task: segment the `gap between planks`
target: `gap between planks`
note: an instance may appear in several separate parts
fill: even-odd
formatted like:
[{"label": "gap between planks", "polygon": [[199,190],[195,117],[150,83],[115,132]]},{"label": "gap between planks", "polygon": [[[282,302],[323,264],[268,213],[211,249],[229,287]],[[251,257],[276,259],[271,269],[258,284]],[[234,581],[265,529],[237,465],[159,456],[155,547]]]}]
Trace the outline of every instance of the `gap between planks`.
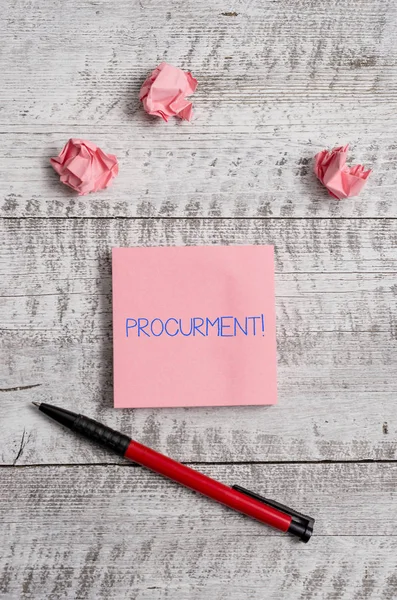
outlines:
[{"label": "gap between planks", "polygon": [[[356,459],[337,460],[321,459],[319,460],[297,460],[275,461],[181,461],[177,461],[184,465],[193,467],[200,466],[243,466],[278,465],[282,466],[287,465],[333,465],[356,464],[365,464],[369,465],[376,464],[397,464],[397,459]],[[0,469],[8,469],[13,468],[24,469],[39,468],[60,467],[64,468],[85,467],[112,467],[135,468],[145,468],[138,464],[131,462],[112,462],[107,462],[66,463],[49,463],[19,464],[0,464]]]}]

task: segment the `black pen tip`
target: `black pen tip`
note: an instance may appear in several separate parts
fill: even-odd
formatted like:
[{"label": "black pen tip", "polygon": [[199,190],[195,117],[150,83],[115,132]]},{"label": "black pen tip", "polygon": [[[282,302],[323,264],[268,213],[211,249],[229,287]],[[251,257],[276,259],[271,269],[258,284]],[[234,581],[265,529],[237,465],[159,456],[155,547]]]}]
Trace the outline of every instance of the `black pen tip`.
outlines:
[{"label": "black pen tip", "polygon": [[38,402],[33,401],[32,404],[38,407],[40,407],[40,403]]}]

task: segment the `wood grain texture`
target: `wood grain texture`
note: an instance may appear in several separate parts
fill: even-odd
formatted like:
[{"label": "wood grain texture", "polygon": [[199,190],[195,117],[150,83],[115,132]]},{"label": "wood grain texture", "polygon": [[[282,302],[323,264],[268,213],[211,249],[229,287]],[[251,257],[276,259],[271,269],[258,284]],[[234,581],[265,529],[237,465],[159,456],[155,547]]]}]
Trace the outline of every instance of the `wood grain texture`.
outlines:
[{"label": "wood grain texture", "polygon": [[[397,420],[395,365],[397,361],[397,205],[396,201],[397,5],[389,0],[328,1],[231,0],[223,6],[206,0],[138,0],[60,1],[21,0],[3,5],[0,14],[0,511],[2,550],[0,557],[0,597],[9,600],[290,600],[395,600],[397,596],[396,532]],[[111,246],[247,244],[275,244],[279,405],[270,407],[114,411],[112,407]],[[99,418],[144,442],[227,483],[240,483],[316,516],[316,535],[306,547],[91,446],[52,424],[28,404],[32,400],[57,403]],[[90,139],[119,157],[120,173],[110,189],[81,199],[62,186],[48,162],[71,136]],[[144,114],[137,95],[146,74],[163,59],[192,72],[200,82],[194,98],[195,121],[164,123]],[[351,143],[350,164],[361,162],[374,171],[360,197],[339,202],[331,199],[312,174],[312,156],[322,148]]]},{"label": "wood grain texture", "polygon": [[[102,419],[182,461],[200,461],[393,459],[397,456],[395,379],[391,374],[396,363],[396,255],[395,248],[396,222],[392,220],[174,220],[117,220],[110,219],[5,220],[5,244],[0,259],[2,301],[0,307],[2,333],[0,353],[3,418],[0,423],[2,464],[31,464],[47,462],[81,462],[118,460],[82,442],[73,441],[27,406],[29,400],[57,403]],[[279,405],[270,409],[265,407],[112,411],[112,357],[110,251],[111,246],[144,244],[269,243],[276,244],[277,269],[276,273]],[[56,444],[61,434],[62,444]]]},{"label": "wood grain texture", "polygon": [[210,598],[263,600],[263,593],[274,600],[319,598],[395,599],[397,590],[396,543],[397,470],[395,465],[363,465],[199,466],[202,471],[229,484],[242,480],[250,488],[265,491],[271,497],[279,497],[316,518],[316,534],[307,546],[136,467],[53,467],[1,469],[0,512],[3,529],[0,590],[4,598],[92,599],[203,600]]},{"label": "wood grain texture", "polygon": [[[110,127],[108,133],[84,128],[83,132],[74,126],[61,134],[38,132],[38,126],[29,127],[32,132],[27,143],[25,131],[0,135],[3,151],[0,162],[0,216],[28,217],[75,216],[117,217],[128,216],[151,217],[254,217],[258,218],[281,217],[396,217],[395,189],[397,184],[397,172],[395,164],[396,135],[387,123],[387,131],[369,133],[365,136],[340,133],[329,138],[326,131],[318,133],[314,142],[308,141],[309,129],[302,133],[293,131],[294,127],[268,125],[259,128],[260,133],[248,127],[245,132],[231,135],[228,126],[217,132],[207,127],[202,131],[183,131],[164,123],[164,128],[171,128],[172,132],[148,131],[146,135],[136,128],[127,134],[124,127]],[[117,155],[120,165],[120,174],[109,189],[86,197],[80,197],[62,184],[49,163],[49,157],[57,155],[70,136],[91,138],[104,149]],[[374,170],[361,197],[340,202],[332,199],[313,174],[313,157],[321,148],[338,144],[338,140],[352,140],[351,165],[360,161]]]},{"label": "wood grain texture", "polygon": [[[2,37],[0,107],[0,214],[4,216],[117,216],[244,217],[311,216],[397,217],[393,193],[397,182],[395,155],[396,151],[397,66],[394,34],[397,23],[396,5],[384,0],[355,0],[350,6],[333,0],[319,7],[311,0],[290,3],[258,0],[234,0],[226,11],[207,0],[197,2],[173,0],[165,4],[157,0],[148,3],[117,0],[117,11],[108,0],[91,2],[47,3],[41,1],[8,3],[0,17]],[[111,189],[82,199],[60,184],[48,161],[71,136],[89,138],[120,158],[120,174]],[[196,118],[192,124],[173,121],[167,124],[144,114],[137,95],[145,77],[162,59],[193,72],[200,82],[194,100]],[[348,142],[352,143],[351,162],[363,162],[374,171],[361,198],[340,202],[331,199],[312,174],[312,158],[321,148]]]}]

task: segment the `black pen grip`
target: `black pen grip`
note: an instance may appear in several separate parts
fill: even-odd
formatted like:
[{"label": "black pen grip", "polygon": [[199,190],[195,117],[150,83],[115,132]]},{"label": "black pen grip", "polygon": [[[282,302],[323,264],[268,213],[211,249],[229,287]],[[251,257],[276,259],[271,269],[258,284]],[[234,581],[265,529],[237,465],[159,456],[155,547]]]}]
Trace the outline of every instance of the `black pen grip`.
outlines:
[{"label": "black pen grip", "polygon": [[123,456],[125,453],[132,439],[127,436],[83,415],[78,415],[71,428],[71,429],[100,444]]}]

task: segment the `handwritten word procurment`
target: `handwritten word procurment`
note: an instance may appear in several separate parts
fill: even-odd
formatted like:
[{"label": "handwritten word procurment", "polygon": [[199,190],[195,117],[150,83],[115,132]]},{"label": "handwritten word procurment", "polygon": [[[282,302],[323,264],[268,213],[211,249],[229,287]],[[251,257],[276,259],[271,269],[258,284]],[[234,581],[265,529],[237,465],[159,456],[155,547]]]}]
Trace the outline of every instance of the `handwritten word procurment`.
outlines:
[{"label": "handwritten word procurment", "polygon": [[175,318],[171,317],[164,319],[158,317],[150,319],[144,317],[134,318],[129,317],[125,319],[125,334],[127,338],[134,337],[150,337],[157,338],[163,336],[174,337],[178,336],[182,337],[226,337],[249,336],[265,336],[265,316],[262,314],[242,317],[229,316],[207,317]]}]

